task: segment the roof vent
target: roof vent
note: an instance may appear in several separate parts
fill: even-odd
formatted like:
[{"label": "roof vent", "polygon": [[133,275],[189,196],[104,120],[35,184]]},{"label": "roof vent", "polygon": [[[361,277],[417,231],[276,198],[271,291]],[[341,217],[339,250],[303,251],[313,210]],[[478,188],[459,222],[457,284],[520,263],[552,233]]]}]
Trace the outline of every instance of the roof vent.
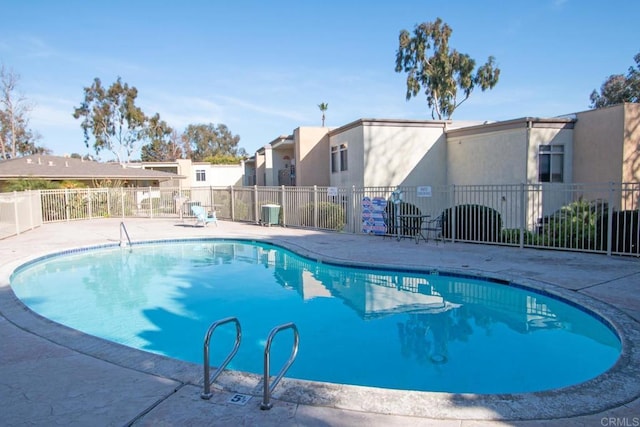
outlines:
[{"label": "roof vent", "polygon": [[68,161],[65,161],[65,167],[69,168],[67,167],[69,167]]},{"label": "roof vent", "polygon": [[27,164],[32,164],[32,160],[31,158],[27,158],[27,160],[26,158]]},{"label": "roof vent", "polygon": [[48,165],[50,166],[54,166],[54,165],[53,161],[48,161]]}]

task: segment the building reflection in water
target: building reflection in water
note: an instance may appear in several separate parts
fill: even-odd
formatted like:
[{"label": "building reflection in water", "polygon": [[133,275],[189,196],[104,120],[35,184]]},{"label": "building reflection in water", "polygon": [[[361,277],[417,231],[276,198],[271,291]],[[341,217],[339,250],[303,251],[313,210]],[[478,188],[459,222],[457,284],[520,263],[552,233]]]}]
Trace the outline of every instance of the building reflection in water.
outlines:
[{"label": "building reflection in water", "polygon": [[[524,334],[541,329],[558,329],[579,328],[580,322],[572,323],[571,312],[564,311],[565,303],[501,283],[493,283],[471,278],[442,275],[437,273],[393,272],[371,269],[356,269],[326,264],[306,259],[281,249],[267,245],[251,246],[233,243],[217,243],[210,247],[211,260],[216,263],[224,263],[232,259],[261,264],[272,270],[278,284],[284,288],[296,291],[304,301],[319,298],[338,298],[365,320],[401,314],[398,318],[397,330],[402,356],[412,358],[421,363],[444,364],[449,361],[448,345],[455,341],[466,342],[478,329],[489,336],[497,322],[517,332]],[[608,345],[614,345],[609,337],[593,336],[597,340],[603,340]]]}]

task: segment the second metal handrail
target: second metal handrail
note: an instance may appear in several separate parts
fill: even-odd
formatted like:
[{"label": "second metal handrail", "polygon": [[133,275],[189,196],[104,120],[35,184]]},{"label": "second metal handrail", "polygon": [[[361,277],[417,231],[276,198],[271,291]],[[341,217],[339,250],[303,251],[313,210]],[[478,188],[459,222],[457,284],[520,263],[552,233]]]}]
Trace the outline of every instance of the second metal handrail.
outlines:
[{"label": "second metal handrail", "polygon": [[[265,410],[271,409],[273,405],[270,402],[271,393],[277,385],[294,361],[298,352],[299,340],[299,335],[297,327],[294,323],[287,323],[273,328],[269,335],[265,346],[264,357],[264,378],[263,382],[264,388],[263,401],[260,406],[260,409]],[[282,368],[271,385],[269,384],[270,374],[270,350],[272,341],[277,333],[285,329],[289,329],[289,328],[293,330],[294,336],[294,342],[291,354],[288,360]]]},{"label": "second metal handrail", "polygon": [[[228,317],[214,322],[209,328],[205,336],[204,343],[204,389],[201,395],[201,399],[210,399],[212,396],[210,389],[211,384],[221,373],[237,352],[240,345],[242,333],[240,323],[236,317]],[[209,350],[211,337],[215,329],[219,326],[230,322],[234,322],[236,326],[236,338],[234,348],[210,378],[210,363]]]},{"label": "second metal handrail", "polygon": [[120,246],[122,247],[126,246],[124,242],[123,236],[123,232],[127,239],[129,245],[131,248],[131,240],[128,233],[125,225],[124,222],[121,222],[120,225]]}]

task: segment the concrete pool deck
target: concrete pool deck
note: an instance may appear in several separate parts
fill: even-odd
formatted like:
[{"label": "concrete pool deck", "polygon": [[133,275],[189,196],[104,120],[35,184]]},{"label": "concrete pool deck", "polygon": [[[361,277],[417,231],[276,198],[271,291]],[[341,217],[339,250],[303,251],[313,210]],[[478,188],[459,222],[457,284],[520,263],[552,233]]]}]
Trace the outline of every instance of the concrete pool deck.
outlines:
[{"label": "concrete pool deck", "polygon": [[[49,253],[96,245],[119,243],[119,218],[51,224],[0,241],[0,424],[10,426],[33,425],[125,425],[148,426],[200,425],[281,426],[432,426],[494,426],[639,425],[640,413],[640,259],[472,244],[399,241],[373,236],[323,232],[220,221],[219,227],[192,227],[192,222],[173,219],[127,219],[125,223],[132,241],[218,237],[265,239],[315,259],[348,263],[368,263],[406,268],[435,268],[503,279],[540,289],[583,304],[611,322],[623,339],[624,354],[615,366],[604,375],[582,384],[548,392],[507,395],[483,395],[411,392],[336,385],[284,379],[274,392],[273,409],[264,412],[258,408],[262,400],[261,376],[225,371],[214,386],[212,400],[202,400],[202,367],[123,347],[58,325],[28,310],[14,295],[9,286],[10,274],[21,264]],[[244,406],[230,402],[236,392],[252,396]]]}]

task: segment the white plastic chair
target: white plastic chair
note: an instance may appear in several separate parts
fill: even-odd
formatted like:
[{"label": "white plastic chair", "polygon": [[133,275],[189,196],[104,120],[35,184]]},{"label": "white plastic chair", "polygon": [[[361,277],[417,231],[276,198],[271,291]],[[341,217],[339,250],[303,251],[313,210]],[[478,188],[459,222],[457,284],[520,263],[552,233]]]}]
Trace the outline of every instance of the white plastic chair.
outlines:
[{"label": "white plastic chair", "polygon": [[202,206],[192,205],[191,208],[196,220],[194,225],[198,225],[200,222],[205,228],[210,222],[214,222],[218,227],[216,212],[214,211],[208,214]]}]

